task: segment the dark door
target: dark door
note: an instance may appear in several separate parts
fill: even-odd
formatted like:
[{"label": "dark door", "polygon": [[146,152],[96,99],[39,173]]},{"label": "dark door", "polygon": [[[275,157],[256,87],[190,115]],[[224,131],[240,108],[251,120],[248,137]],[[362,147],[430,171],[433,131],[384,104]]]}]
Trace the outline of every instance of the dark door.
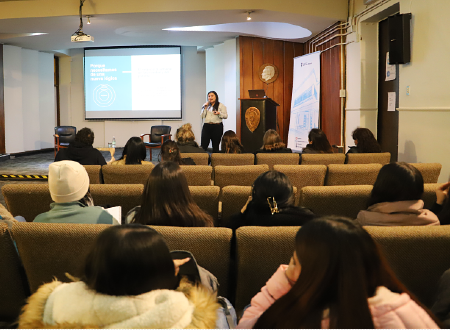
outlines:
[{"label": "dark door", "polygon": [[388,19],[379,22],[379,64],[378,87],[378,108],[377,139],[381,146],[383,152],[391,152],[391,162],[396,162],[398,159],[398,132],[399,114],[397,110],[393,111],[388,111],[388,104],[389,100],[388,96],[390,92],[395,92],[396,94],[395,108],[398,108],[399,96],[399,71],[398,64],[395,65],[396,77],[394,80],[386,81],[387,74],[386,69],[386,60],[389,49],[389,30]]}]

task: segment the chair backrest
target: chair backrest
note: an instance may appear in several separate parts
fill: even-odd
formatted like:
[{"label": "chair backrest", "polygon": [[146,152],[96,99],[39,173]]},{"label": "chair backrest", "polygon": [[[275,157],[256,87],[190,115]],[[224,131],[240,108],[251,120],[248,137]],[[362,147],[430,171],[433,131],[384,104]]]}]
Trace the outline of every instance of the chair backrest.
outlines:
[{"label": "chair backrest", "polygon": [[429,209],[433,206],[436,201],[436,192],[437,188],[442,184],[434,183],[427,183],[425,184],[424,185],[424,192],[422,198],[424,202],[424,209]]},{"label": "chair backrest", "polygon": [[328,170],[325,184],[328,186],[347,185],[373,185],[375,182],[382,165],[380,164],[331,164],[328,166]]},{"label": "chair backrest", "polygon": [[281,172],[287,175],[293,186],[297,188],[299,192],[294,205],[298,205],[301,193],[301,189],[306,186],[323,186],[327,170],[327,166],[323,165],[275,165],[274,170]]},{"label": "chair backrest", "polygon": [[47,183],[40,183],[34,184],[7,184],[2,187],[2,192],[9,212],[14,216],[22,215],[27,221],[32,222],[36,216],[50,210],[50,204],[54,201],[52,201]]},{"label": "chair backrest", "polygon": [[74,141],[75,139],[76,131],[76,127],[72,126],[57,126],[59,127],[55,127],[55,135],[59,135],[59,142],[62,143],[70,143]]},{"label": "chair backrest", "polygon": [[[20,259],[13,242],[10,232],[6,223],[0,223],[0,249],[1,253],[0,264],[0,318],[0,322],[4,322],[8,323],[16,321],[29,293],[28,283],[22,267]],[[13,327],[8,325],[11,329]]]},{"label": "chair backrest", "polygon": [[199,207],[204,211],[213,217],[215,223],[217,223],[218,217],[218,208],[219,200],[220,188],[216,186],[190,186],[189,189],[194,200]]},{"label": "chair backrest", "polygon": [[122,210],[122,215],[125,216],[130,210],[136,206],[140,205],[144,187],[144,185],[140,184],[94,184],[90,186],[90,191],[94,201],[94,204],[99,206],[108,207],[121,206]]},{"label": "chair backrest", "polygon": [[311,209],[313,213],[320,216],[331,215],[343,216],[355,219],[360,210],[364,210],[367,209],[367,203],[372,189],[372,185],[358,185],[356,186],[334,186],[312,187],[303,187],[301,194],[300,205],[305,207]]},{"label": "chair backrest", "polygon": [[200,165],[194,166],[182,165],[181,168],[186,177],[189,186],[211,186],[212,167],[207,165]]},{"label": "chair backrest", "polygon": [[268,165],[248,165],[246,166],[217,166],[214,168],[215,174],[215,179],[214,184],[222,188],[229,185],[248,186],[252,186],[253,183],[258,176],[263,173],[269,170]]},{"label": "chair backrest", "polygon": [[439,279],[443,272],[450,268],[450,226],[420,226],[384,227],[370,226],[365,228],[380,246],[391,267],[401,282],[424,304],[428,307],[431,307],[434,301]]},{"label": "chair backrest", "polygon": [[257,165],[266,164],[268,165],[270,170],[274,169],[274,165],[298,165],[299,163],[299,154],[295,153],[259,153],[257,154],[256,155],[256,163]]},{"label": "chair backrest", "polygon": [[150,136],[150,142],[155,143],[160,143],[161,141],[161,135],[166,134],[170,134],[171,130],[171,126],[163,125],[156,125],[158,126],[153,126],[151,127]]},{"label": "chair backrest", "polygon": [[391,155],[388,151],[384,153],[351,153],[347,154],[346,164],[363,164],[376,163],[384,165],[390,163]]},{"label": "chair backrest", "polygon": [[211,166],[215,167],[219,165],[226,166],[233,166],[250,165],[254,165],[254,155],[250,153],[238,154],[213,153],[211,156]]},{"label": "chair backrest", "polygon": [[237,253],[236,257],[237,265],[237,279],[235,307],[238,313],[247,305],[250,303],[252,297],[257,294],[281,264],[288,264],[295,247],[295,235],[300,227],[241,227],[236,232],[236,237]]},{"label": "chair backrest", "polygon": [[98,184],[102,183],[101,180],[101,170],[102,166],[100,165],[83,165],[87,172],[89,177],[90,184]]},{"label": "chair backrest", "polygon": [[409,164],[415,167],[415,168],[421,172],[424,182],[425,183],[437,183],[439,178],[442,166],[440,163],[411,163]]},{"label": "chair backrest", "polygon": [[345,160],[345,155],[340,153],[332,153],[328,154],[302,154],[301,159],[301,165],[319,165],[340,164],[344,164]]},{"label": "chair backrest", "polygon": [[209,154],[207,153],[182,153],[180,154],[182,158],[192,158],[196,165],[208,165],[209,161]]},{"label": "chair backrest", "polygon": [[147,164],[145,165],[133,165],[111,166],[106,165],[102,167],[103,180],[105,184],[145,184],[147,181],[149,175],[153,169],[154,165]]}]

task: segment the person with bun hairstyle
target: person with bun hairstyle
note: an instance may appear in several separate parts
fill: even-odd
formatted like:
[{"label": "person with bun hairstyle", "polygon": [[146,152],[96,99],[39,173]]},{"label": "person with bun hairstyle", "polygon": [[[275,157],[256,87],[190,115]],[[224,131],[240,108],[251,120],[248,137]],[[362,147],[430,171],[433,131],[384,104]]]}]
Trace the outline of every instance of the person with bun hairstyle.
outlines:
[{"label": "person with bun hairstyle", "polygon": [[201,138],[201,144],[202,148],[206,151],[211,140],[213,148],[213,153],[218,153],[221,139],[223,132],[223,125],[222,120],[228,118],[227,110],[223,103],[220,103],[218,95],[215,91],[210,91],[207,95],[208,101],[202,106],[201,117],[204,121]]},{"label": "person with bun hairstyle", "polygon": [[221,152],[224,153],[244,153],[244,148],[240,141],[239,140],[235,132],[231,130],[227,130],[224,134],[222,138],[221,147]]},{"label": "person with bun hairstyle", "polygon": [[177,144],[177,143],[171,140],[166,140],[161,147],[161,154],[160,152],[161,161],[169,161],[174,162],[180,165],[196,165],[196,164],[193,159],[189,157],[183,158],[182,157],[181,153]]},{"label": "person with bun hairstyle", "polygon": [[282,140],[277,131],[273,129],[268,129],[270,130],[266,131],[263,137],[263,145],[261,149],[256,152],[257,153],[292,153],[292,150],[290,148],[286,148],[286,146],[282,141]]},{"label": "person with bun hairstyle", "polygon": [[307,154],[332,153],[333,153],[333,150],[328,140],[326,135],[322,130],[315,128],[309,132],[308,136],[309,144],[303,149],[302,153]]},{"label": "person with bun hairstyle", "polygon": [[352,133],[353,140],[356,146],[350,147],[347,153],[382,153],[381,147],[371,131],[366,128],[361,128],[357,127]]},{"label": "person with bun hairstyle", "polygon": [[124,148],[122,153],[122,157],[118,160],[112,162],[111,165],[142,165],[140,164],[148,165],[153,163],[145,161],[146,155],[146,148],[141,138],[139,137],[131,137],[127,142]]},{"label": "person with bun hairstyle", "polygon": [[206,153],[208,152],[200,148],[195,140],[195,136],[192,130],[192,125],[189,123],[187,123],[178,128],[176,134],[176,141],[179,149],[181,153]]},{"label": "person with bun hairstyle", "polygon": [[306,223],[298,231],[295,238],[295,247],[289,265],[281,265],[261,290],[251,301],[251,306],[246,309],[237,328],[272,329],[372,329],[376,328],[401,329],[433,329],[438,328],[437,320],[432,313],[417,300],[396,277],[388,265],[378,246],[370,235],[358,224],[349,219],[338,217],[324,217]]},{"label": "person with bun hairstyle", "polygon": [[71,283],[63,283],[57,280],[43,285],[29,298],[19,318],[19,328],[70,328],[74,329],[97,328],[135,329],[142,328],[154,329],[215,328],[216,324],[218,304],[216,296],[200,284],[195,285],[177,275],[181,266],[190,260],[189,258],[173,260],[168,247],[162,235],[147,225],[126,225],[108,227],[99,234],[85,260],[80,272],[81,280],[71,277],[75,281]]}]

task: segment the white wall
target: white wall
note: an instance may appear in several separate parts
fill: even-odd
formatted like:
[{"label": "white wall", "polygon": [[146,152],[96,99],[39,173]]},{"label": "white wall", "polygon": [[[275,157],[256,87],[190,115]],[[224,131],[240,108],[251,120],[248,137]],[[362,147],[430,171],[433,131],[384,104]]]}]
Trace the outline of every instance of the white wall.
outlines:
[{"label": "white wall", "polygon": [[15,153],[52,147],[55,122],[54,77],[53,55],[31,50],[23,49],[14,46],[4,45],[4,49],[5,101],[5,141],[7,153]]},{"label": "white wall", "polygon": [[[416,162],[440,162],[443,166],[439,182],[447,181],[450,171],[450,130],[448,126],[450,122],[450,94],[447,90],[450,79],[450,65],[448,65],[448,55],[450,51],[450,44],[447,40],[446,31],[450,30],[450,21],[447,16],[450,11],[450,0],[398,0],[394,0],[364,16],[358,29],[359,34],[351,34],[356,43],[347,46],[347,80],[346,133],[347,145],[352,145],[352,140],[348,138],[352,130],[358,126],[371,128],[376,133],[377,110],[378,106],[376,98],[378,93],[375,82],[377,78],[377,25],[370,22],[371,18],[395,3],[400,3],[400,13],[412,12],[411,32],[412,50],[411,63],[399,66],[399,161]],[[410,86],[410,95],[406,96],[406,86]]]},{"label": "white wall", "polygon": [[98,147],[105,146],[115,136],[117,147],[123,147],[130,137],[150,132],[150,126],[164,124],[172,127],[173,139],[178,127],[185,123],[191,123],[198,142],[200,142],[201,126],[200,109],[205,100],[205,53],[197,53],[197,47],[182,47],[182,120],[123,121],[88,121],[84,119],[85,114],[84,105],[83,60],[83,49],[74,49],[70,51],[70,57],[60,57],[60,83],[61,105],[61,125],[72,125],[80,129],[87,126],[92,129],[95,135],[94,146]]}]

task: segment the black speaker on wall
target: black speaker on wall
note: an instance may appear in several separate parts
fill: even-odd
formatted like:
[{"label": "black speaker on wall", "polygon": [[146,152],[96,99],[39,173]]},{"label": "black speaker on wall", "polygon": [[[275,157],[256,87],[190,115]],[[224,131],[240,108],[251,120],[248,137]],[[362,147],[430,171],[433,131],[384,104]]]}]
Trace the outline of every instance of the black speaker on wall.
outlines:
[{"label": "black speaker on wall", "polygon": [[390,43],[389,44],[389,58],[390,64],[402,64],[409,63],[411,58],[411,43],[410,30],[411,12],[406,14],[399,14],[392,16],[388,18],[389,32]]}]

